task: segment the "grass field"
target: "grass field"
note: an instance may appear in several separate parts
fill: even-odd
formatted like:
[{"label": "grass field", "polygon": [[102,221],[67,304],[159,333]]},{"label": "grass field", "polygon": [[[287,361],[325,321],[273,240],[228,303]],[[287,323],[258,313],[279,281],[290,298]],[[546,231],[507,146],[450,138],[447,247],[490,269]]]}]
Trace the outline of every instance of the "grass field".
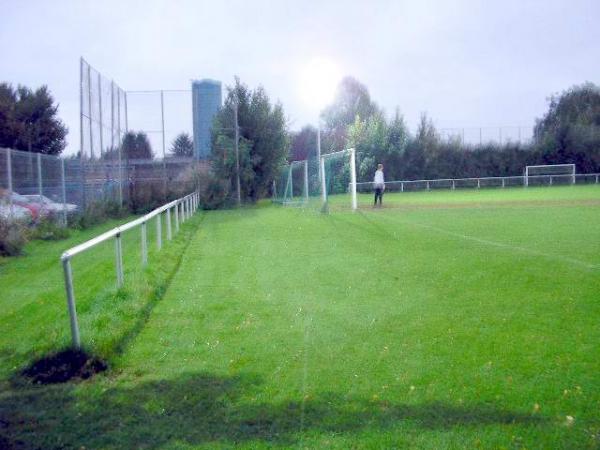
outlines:
[{"label": "grass field", "polygon": [[370,209],[370,196],[361,196],[361,211],[347,211],[347,198],[331,198],[332,214],[323,215],[312,209],[269,206],[198,214],[160,254],[152,253],[150,270],[136,267],[137,237],[126,240],[126,277],[132,284],[115,294],[112,256],[109,246],[75,267],[83,339],[89,349],[109,360],[110,370],[88,381],[42,386],[31,385],[15,374],[33,358],[68,343],[68,325],[58,257],[63,249],[92,235],[91,231],[73,236],[70,243],[34,243],[26,256],[0,264],[2,295],[0,347],[0,447],[29,448],[285,448],[600,448],[600,190],[599,186],[386,194],[384,209]]}]

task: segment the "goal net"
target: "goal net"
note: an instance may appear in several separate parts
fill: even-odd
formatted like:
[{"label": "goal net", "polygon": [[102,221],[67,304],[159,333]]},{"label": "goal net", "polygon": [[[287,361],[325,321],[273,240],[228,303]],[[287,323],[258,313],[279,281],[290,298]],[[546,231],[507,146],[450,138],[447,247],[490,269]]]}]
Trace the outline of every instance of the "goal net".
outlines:
[{"label": "goal net", "polygon": [[306,159],[301,161],[294,161],[286,165],[282,168],[278,177],[273,181],[272,192],[272,201],[286,205],[298,205],[306,203],[309,197],[309,165]]},{"label": "goal net", "polygon": [[319,177],[321,181],[321,207],[323,212],[328,212],[330,208],[339,209],[351,208],[353,210],[357,210],[356,179],[356,161],[355,150],[354,148],[322,155],[320,161],[320,172]]},{"label": "goal net", "polygon": [[527,186],[561,184],[575,184],[576,172],[575,164],[556,164],[552,165],[538,165],[526,166],[524,177],[524,185]]},{"label": "goal net", "polygon": [[354,148],[322,155],[320,159],[312,159],[290,162],[282,167],[272,183],[271,192],[273,202],[288,206],[302,206],[310,203],[311,206],[319,207],[323,212],[328,212],[330,207],[337,209],[357,209],[356,182],[356,158]]}]

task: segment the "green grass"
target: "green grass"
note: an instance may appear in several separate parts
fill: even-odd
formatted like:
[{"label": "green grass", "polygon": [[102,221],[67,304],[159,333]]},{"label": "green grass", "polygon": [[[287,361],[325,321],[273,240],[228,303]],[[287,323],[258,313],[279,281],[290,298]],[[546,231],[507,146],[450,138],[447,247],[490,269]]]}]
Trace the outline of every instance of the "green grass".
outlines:
[{"label": "green grass", "polygon": [[[82,339],[109,358],[111,371],[90,381],[51,386],[33,386],[5,381],[0,397],[0,436],[18,448],[291,448],[598,448],[600,444],[600,302],[600,188],[593,186],[394,194],[385,194],[386,208],[372,210],[365,195],[360,212],[345,211],[346,198],[331,198],[334,213],[324,216],[311,209],[262,207],[208,213],[188,224],[188,232],[166,249],[165,263],[178,269],[171,278],[163,275],[164,295],[142,296],[142,307],[132,309],[127,320],[111,287],[94,296],[92,291],[113,281],[111,248],[93,261],[109,258],[101,271],[78,267],[81,296],[95,298],[82,313]],[[45,278],[60,284],[60,275],[28,268],[55,264],[59,254],[44,253],[58,243],[35,244],[44,248],[0,267],[0,283],[24,284],[30,278],[29,288],[9,288],[23,296],[16,300],[4,296],[0,319],[1,327],[20,321],[54,329],[59,337],[46,345],[39,332],[16,326],[0,336],[2,376],[6,381],[17,365],[67,339],[63,291],[32,309],[19,303],[43,297]],[[59,302],[54,318],[46,325],[46,308]],[[135,326],[140,309],[145,319]]]}]

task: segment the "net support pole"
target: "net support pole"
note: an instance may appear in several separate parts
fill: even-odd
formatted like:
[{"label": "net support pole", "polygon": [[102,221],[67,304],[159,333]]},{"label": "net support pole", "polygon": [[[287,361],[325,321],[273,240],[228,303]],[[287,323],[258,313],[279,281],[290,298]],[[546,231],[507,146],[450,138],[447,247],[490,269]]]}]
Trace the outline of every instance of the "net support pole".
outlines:
[{"label": "net support pole", "polygon": [[67,299],[67,304],[69,313],[71,333],[72,340],[72,344],[75,349],[81,349],[81,344],[77,316],[73,284],[72,271],[70,260],[68,257],[63,257],[62,261]]},{"label": "net support pole", "polygon": [[325,170],[324,159],[322,156],[320,159],[320,167],[321,195],[323,204],[325,204],[327,200],[326,185],[325,174]]},{"label": "net support pole", "polygon": [[308,159],[304,161],[304,193],[305,201],[308,202],[309,197],[308,186]]},{"label": "net support pole", "polygon": [[352,210],[357,210],[357,203],[356,180],[356,153],[353,147],[350,151],[350,164],[351,186],[352,206]]}]

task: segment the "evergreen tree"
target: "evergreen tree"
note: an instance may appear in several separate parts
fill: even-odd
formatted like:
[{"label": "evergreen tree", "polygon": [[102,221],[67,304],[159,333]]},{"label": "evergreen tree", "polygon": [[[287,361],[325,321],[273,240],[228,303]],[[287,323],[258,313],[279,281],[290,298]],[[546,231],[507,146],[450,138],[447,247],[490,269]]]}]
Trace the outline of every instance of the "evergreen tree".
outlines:
[{"label": "evergreen tree", "polygon": [[170,151],[172,155],[179,157],[193,157],[193,142],[188,133],[180,133],[175,139],[172,144]]}]

